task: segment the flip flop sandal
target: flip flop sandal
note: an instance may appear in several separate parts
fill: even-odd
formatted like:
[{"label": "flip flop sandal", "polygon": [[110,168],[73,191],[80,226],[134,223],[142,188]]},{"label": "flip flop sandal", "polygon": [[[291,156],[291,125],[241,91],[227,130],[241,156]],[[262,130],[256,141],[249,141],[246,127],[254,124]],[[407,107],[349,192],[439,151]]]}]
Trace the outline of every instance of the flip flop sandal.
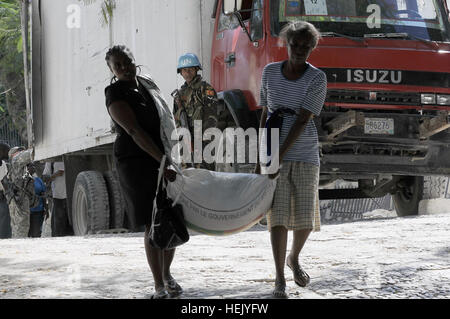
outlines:
[{"label": "flip flop sandal", "polygon": [[168,292],[171,296],[171,297],[175,297],[181,295],[183,292],[183,290],[181,286],[177,283],[175,279],[170,279],[169,281],[165,282],[165,287]]},{"label": "flip flop sandal", "polygon": [[169,294],[167,290],[163,288],[162,288],[158,290],[151,296],[151,299],[165,299],[169,298]]},{"label": "flip flop sandal", "polygon": [[310,280],[310,276],[300,267],[300,264],[298,269],[294,269],[294,267],[290,264],[289,259],[288,259],[286,263],[288,267],[292,270],[294,277],[294,281],[297,285],[301,287],[306,287],[308,283],[309,285]]}]

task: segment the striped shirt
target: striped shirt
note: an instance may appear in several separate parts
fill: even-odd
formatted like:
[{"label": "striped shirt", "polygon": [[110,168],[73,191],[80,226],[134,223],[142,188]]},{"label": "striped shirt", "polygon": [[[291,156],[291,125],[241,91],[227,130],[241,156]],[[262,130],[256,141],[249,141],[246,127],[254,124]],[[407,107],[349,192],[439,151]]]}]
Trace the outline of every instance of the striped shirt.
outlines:
[{"label": "striped shirt", "polygon": [[[315,116],[319,116],[325,100],[327,83],[325,73],[308,63],[307,69],[299,79],[295,80],[288,80],[282,73],[282,66],[284,62],[277,62],[266,65],[263,71],[260,94],[260,105],[268,108],[269,115],[281,107],[293,109],[298,115],[301,108],[311,111]],[[288,161],[305,162],[320,166],[318,134],[313,120],[310,120],[303,131],[291,147],[290,147],[283,160]],[[280,132],[280,146],[283,144],[292,126],[297,119],[297,115],[283,114],[283,123]]]}]

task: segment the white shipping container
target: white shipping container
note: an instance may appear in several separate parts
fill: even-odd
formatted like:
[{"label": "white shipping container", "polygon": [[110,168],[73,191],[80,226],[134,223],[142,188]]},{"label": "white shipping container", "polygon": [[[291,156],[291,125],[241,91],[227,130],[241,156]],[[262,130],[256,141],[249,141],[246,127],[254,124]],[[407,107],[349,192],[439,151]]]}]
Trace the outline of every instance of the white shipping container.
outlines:
[{"label": "white shipping container", "polygon": [[213,1],[189,0],[117,0],[111,25],[102,26],[100,13],[102,1],[96,1],[90,5],[84,5],[82,1],[64,0],[33,0],[32,66],[33,78],[32,92],[33,126],[36,161],[54,157],[112,143],[116,137],[111,134],[111,122],[105,106],[104,89],[110,84],[111,74],[104,59],[107,51],[112,45],[121,44],[127,45],[135,55],[136,63],[141,66],[142,73],[150,74],[159,86],[169,104],[173,103],[170,94],[174,89],[182,85],[183,80],[176,72],[178,57],[187,52],[196,53],[202,62],[204,79],[209,79],[210,38],[213,22],[211,17]]},{"label": "white shipping container", "polygon": [[35,160],[63,160],[65,164],[65,176],[69,215],[69,221],[77,235],[125,227],[134,230],[133,221],[125,218],[125,207],[115,171],[112,148],[116,136],[112,131],[112,122],[105,106],[104,90],[110,83],[112,75],[105,61],[106,52],[114,45],[123,44],[130,48],[143,74],[148,74],[155,80],[170,106],[174,103],[170,93],[185,82],[176,70],[179,56],[188,52],[196,53],[202,62],[204,78],[209,81],[209,63],[214,20],[211,16],[215,1],[204,0],[110,0],[116,4],[111,23],[102,26],[101,6],[105,1],[96,0],[85,6],[85,1],[71,0],[31,0],[31,65],[32,73],[31,104],[31,116],[32,146],[35,150]]}]

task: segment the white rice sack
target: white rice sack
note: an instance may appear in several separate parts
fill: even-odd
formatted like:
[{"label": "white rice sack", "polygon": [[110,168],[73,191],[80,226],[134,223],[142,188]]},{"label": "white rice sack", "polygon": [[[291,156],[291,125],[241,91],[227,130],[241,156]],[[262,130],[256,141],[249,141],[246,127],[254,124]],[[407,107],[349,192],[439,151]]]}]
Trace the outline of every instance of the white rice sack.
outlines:
[{"label": "white rice sack", "polygon": [[270,179],[265,175],[215,172],[202,169],[185,169],[182,177],[178,174],[176,181],[168,184],[167,191],[170,198],[175,199],[181,193],[178,203],[182,205],[187,228],[210,235],[229,235],[243,231],[251,227],[264,217],[271,207],[276,181]]}]

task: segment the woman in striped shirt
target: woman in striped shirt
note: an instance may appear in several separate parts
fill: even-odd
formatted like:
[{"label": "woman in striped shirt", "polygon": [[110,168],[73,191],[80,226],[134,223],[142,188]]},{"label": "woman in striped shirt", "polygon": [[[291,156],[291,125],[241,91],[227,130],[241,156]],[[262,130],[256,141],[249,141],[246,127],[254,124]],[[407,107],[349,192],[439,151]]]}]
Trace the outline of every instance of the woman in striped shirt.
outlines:
[{"label": "woman in striped shirt", "polygon": [[[293,272],[295,284],[304,287],[309,283],[309,276],[300,266],[298,260],[299,254],[311,231],[320,229],[320,220],[318,198],[319,166],[319,145],[317,131],[312,118],[319,115],[325,100],[327,83],[326,74],[306,61],[320,39],[320,34],[312,24],[302,21],[288,23],[283,29],[280,35],[286,42],[288,50],[288,60],[269,64],[264,68],[261,85],[260,104],[263,108],[260,127],[264,128],[271,115],[282,116],[282,125],[280,129],[280,141],[279,158],[281,165],[278,173],[269,176],[273,178],[279,175],[271,212],[267,215],[268,227],[271,233],[271,240],[276,272],[275,288],[273,292],[273,298],[287,298],[284,271],[285,259],[288,266]],[[286,260],[287,235],[288,230],[292,230],[294,234],[291,251]],[[261,168],[258,162],[256,173],[261,173]]]}]

